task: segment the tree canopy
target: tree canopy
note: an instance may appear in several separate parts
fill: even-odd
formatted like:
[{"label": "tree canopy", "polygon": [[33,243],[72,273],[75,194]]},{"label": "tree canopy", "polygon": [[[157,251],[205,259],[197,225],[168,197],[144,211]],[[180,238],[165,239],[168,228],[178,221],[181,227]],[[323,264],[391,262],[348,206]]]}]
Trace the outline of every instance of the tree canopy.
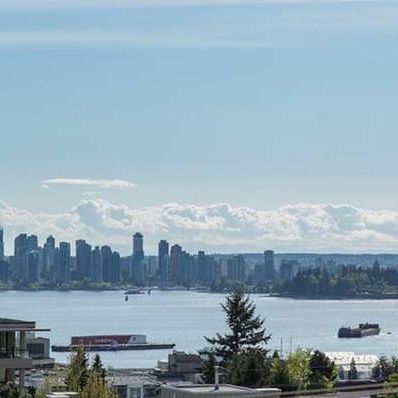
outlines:
[{"label": "tree canopy", "polygon": [[236,290],[227,296],[225,304],[221,304],[222,309],[226,315],[226,321],[230,331],[224,335],[217,333],[214,338],[205,337],[206,341],[211,345],[214,350],[215,355],[222,358],[223,362],[228,362],[232,360],[235,354],[239,354],[249,349],[255,348],[262,351],[265,355],[267,353],[266,346],[271,336],[266,334],[266,330],[264,327],[264,319],[257,315],[255,315],[256,307],[252,300],[241,290]]}]

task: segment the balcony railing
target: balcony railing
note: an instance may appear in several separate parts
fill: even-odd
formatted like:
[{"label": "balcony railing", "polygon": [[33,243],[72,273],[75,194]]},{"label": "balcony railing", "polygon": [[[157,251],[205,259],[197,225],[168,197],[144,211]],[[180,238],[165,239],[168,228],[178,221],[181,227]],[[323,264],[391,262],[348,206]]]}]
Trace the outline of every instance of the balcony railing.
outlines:
[{"label": "balcony railing", "polygon": [[30,358],[29,351],[27,350],[22,350],[18,347],[14,347],[8,350],[7,349],[3,347],[4,348],[0,348],[0,357],[1,359],[14,358],[21,358],[28,359]]}]

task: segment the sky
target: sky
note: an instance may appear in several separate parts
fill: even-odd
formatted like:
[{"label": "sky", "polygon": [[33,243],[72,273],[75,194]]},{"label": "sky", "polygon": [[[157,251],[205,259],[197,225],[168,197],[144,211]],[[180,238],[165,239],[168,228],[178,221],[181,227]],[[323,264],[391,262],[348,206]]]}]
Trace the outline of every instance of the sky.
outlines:
[{"label": "sky", "polygon": [[147,253],[156,252],[157,241],[163,238],[180,243],[190,251],[204,249],[210,252],[260,251],[270,247],[278,251],[361,252],[398,252],[397,120],[398,78],[398,1],[362,0],[0,0],[0,221],[6,233],[6,252],[11,253],[14,235],[24,231],[38,234],[42,241],[50,232],[59,240],[85,238],[94,244],[108,243],[126,254],[131,251],[131,233],[139,230],[145,234]]}]

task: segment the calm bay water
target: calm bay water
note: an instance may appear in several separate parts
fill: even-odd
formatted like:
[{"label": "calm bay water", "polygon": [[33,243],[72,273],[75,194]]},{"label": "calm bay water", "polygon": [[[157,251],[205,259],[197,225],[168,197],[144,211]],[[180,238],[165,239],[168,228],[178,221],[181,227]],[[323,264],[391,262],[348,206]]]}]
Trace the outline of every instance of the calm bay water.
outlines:
[{"label": "calm bay water", "polygon": [[[109,291],[101,292],[52,292],[48,291],[38,292],[7,291],[0,293],[0,317],[7,317],[37,321],[39,327],[51,327],[51,344],[68,345],[72,335],[98,334],[146,334],[150,342],[175,342],[176,349],[194,352],[206,345],[203,336],[213,336],[216,332],[225,330],[224,317],[219,305],[224,299],[224,295],[192,292],[164,292],[154,291],[150,296],[144,295],[131,296],[129,301],[125,302],[122,292]],[[398,300],[368,301],[295,300],[252,295],[259,313],[266,318],[266,327],[272,335],[271,347],[277,349],[281,348],[281,338],[284,353],[299,346],[317,348],[326,351],[350,351],[382,355],[398,355]],[[148,351],[104,352],[100,354],[107,366],[124,368],[137,367],[154,367],[159,359],[166,359],[169,350]],[[357,339],[337,339],[337,330],[342,324],[353,325],[367,321],[381,324],[383,331],[379,336]],[[58,362],[66,362],[68,354],[53,353]]]}]

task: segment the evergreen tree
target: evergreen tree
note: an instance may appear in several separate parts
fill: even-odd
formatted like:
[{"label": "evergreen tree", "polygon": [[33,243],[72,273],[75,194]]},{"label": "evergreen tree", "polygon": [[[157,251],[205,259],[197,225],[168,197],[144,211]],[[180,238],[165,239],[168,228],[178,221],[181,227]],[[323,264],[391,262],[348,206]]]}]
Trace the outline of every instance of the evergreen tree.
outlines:
[{"label": "evergreen tree", "polygon": [[206,351],[204,350],[199,352],[200,356],[204,356],[203,360],[202,371],[202,382],[206,384],[214,384],[215,380],[215,374],[216,358],[214,352],[210,351]]},{"label": "evergreen tree", "polygon": [[390,375],[394,373],[394,367],[388,360],[385,356],[381,356],[379,360],[372,373],[374,378],[380,381],[386,381],[389,377]]},{"label": "evergreen tree", "polygon": [[350,368],[348,374],[348,379],[351,380],[356,380],[358,379],[358,375],[356,365],[354,358],[353,357],[350,364]]},{"label": "evergreen tree", "polygon": [[87,382],[89,374],[88,363],[88,357],[82,346],[79,346],[76,352],[71,355],[67,378],[67,385],[69,390],[76,392],[81,392],[85,386]]},{"label": "evergreen tree", "polygon": [[269,368],[266,356],[262,350],[254,349],[249,349],[239,354],[235,354],[228,367],[228,382],[232,384],[254,388],[264,386],[269,375]]},{"label": "evergreen tree", "polygon": [[315,350],[311,355],[309,363],[310,371],[309,381],[310,383],[310,388],[328,388],[332,387],[336,380],[338,375],[338,372],[333,362],[322,352]]},{"label": "evergreen tree", "polygon": [[276,350],[275,349],[272,355],[272,358],[273,360],[278,359],[280,359],[280,356],[278,351]]},{"label": "evergreen tree", "polygon": [[106,375],[106,371],[104,367],[99,354],[96,354],[94,360],[92,364],[91,371],[97,374],[105,381]]},{"label": "evergreen tree", "polygon": [[217,333],[215,338],[211,338],[205,337],[206,341],[211,344],[216,355],[222,358],[222,361],[225,366],[234,356],[247,350],[255,348],[267,354],[265,347],[270,338],[263,326],[265,320],[255,315],[255,305],[246,294],[241,290],[236,290],[227,296],[225,304],[221,304],[222,308],[225,313],[227,318],[227,322],[230,332],[223,336]]},{"label": "evergreen tree", "polygon": [[108,387],[101,376],[96,372],[90,372],[87,382],[83,389],[81,393],[81,398],[118,398],[117,393],[112,389]]}]

